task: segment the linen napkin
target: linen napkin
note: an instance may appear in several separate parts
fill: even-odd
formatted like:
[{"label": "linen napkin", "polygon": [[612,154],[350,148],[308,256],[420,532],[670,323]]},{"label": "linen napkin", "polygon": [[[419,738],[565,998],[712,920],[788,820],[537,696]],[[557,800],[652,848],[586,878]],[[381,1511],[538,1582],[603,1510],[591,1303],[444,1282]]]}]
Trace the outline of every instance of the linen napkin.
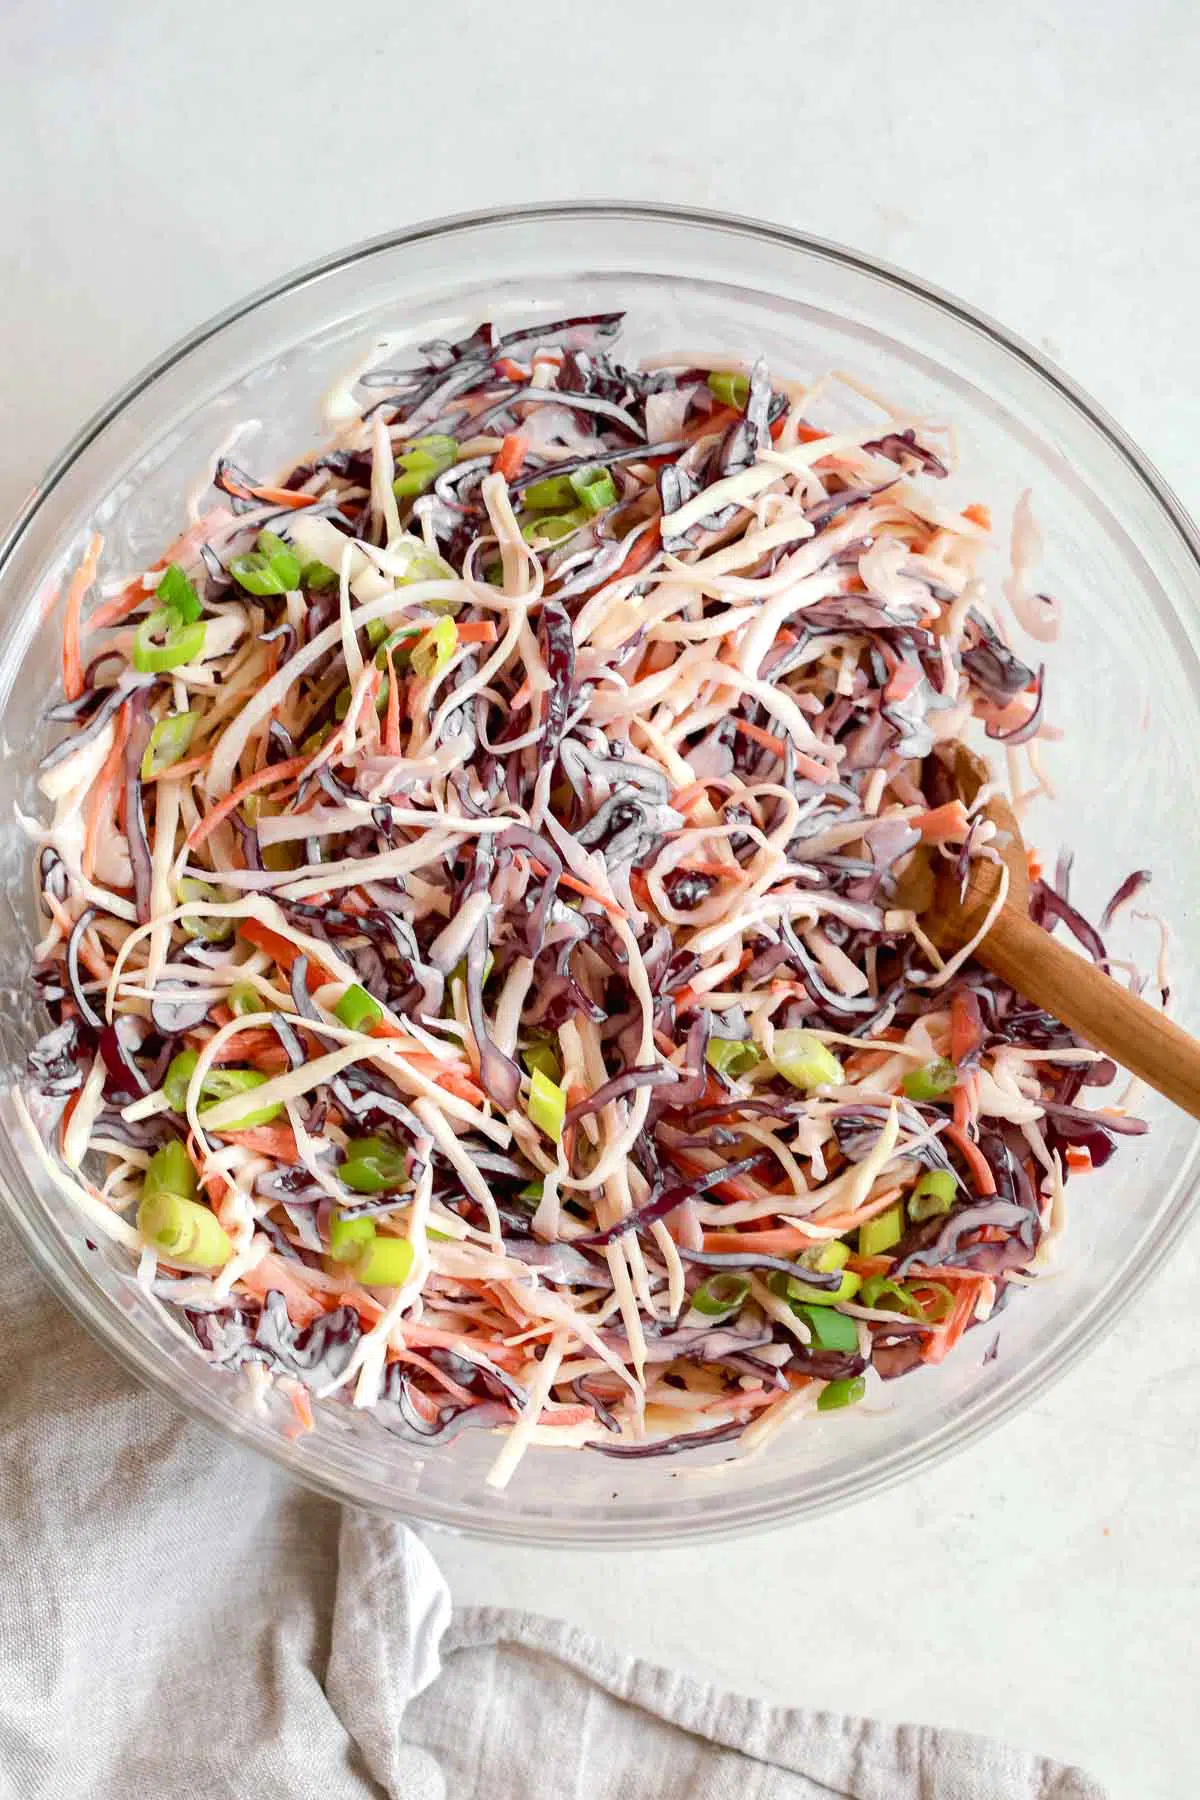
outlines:
[{"label": "linen napkin", "polygon": [[192,1424],[133,1382],[44,1291],[5,1227],[0,1226],[0,1543],[0,1800],[612,1800],[1103,1800],[1105,1792],[1083,1773],[975,1736],[762,1704],[621,1654],[565,1623],[521,1612],[476,1607],[456,1612],[428,1545],[411,1530],[305,1493],[268,1466]]}]

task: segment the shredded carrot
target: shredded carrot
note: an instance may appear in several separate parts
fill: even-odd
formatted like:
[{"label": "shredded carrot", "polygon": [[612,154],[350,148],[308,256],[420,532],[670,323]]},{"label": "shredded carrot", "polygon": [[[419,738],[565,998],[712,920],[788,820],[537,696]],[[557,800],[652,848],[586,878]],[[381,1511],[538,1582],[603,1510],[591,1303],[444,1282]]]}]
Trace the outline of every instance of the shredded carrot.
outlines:
[{"label": "shredded carrot", "polygon": [[400,685],[395,664],[393,650],[389,644],[386,654],[389,676],[385,732],[385,749],[389,755],[398,757],[403,753],[400,737]]},{"label": "shredded carrot", "polygon": [[671,797],[671,805],[673,809],[686,815],[693,809],[699,800],[707,797],[710,781],[698,780],[676,791]]},{"label": "shredded carrot", "polygon": [[168,779],[175,780],[201,772],[207,767],[211,760],[211,749],[192,758],[171,764],[146,776],[143,782],[156,782]]},{"label": "shredded carrot", "polygon": [[[616,901],[601,893],[598,889],[565,870],[559,877],[559,885],[564,886],[586,898],[590,898],[612,916],[623,920],[627,918],[626,912]],[[531,859],[541,875],[548,873],[543,865]]]},{"label": "shredded carrot", "polygon": [[64,1107],[59,1124],[58,1142],[60,1153],[64,1148],[68,1126],[82,1096],[82,1087],[70,1095]]},{"label": "shredded carrot", "polygon": [[933,844],[963,843],[968,835],[969,825],[965,807],[961,800],[955,799],[916,817],[910,821],[925,842]]},{"label": "shredded carrot", "polygon": [[467,1076],[453,1071],[446,1071],[443,1064],[443,1071],[433,1077],[435,1084],[451,1094],[476,1106],[483,1105],[487,1097],[483,1089]]},{"label": "shredded carrot", "polygon": [[289,1387],[289,1400],[296,1418],[296,1426],[288,1428],[287,1435],[294,1437],[313,1431],[315,1424],[311,1402],[307,1388],[295,1380]]},{"label": "shredded carrot", "polygon": [[84,692],[84,670],[82,660],[82,605],[94,582],[99,558],[103,547],[103,538],[96,533],[91,539],[79,567],[72,576],[68,586],[63,631],[63,687],[68,700],[78,699]]},{"label": "shredded carrot", "polygon": [[971,1121],[971,1111],[967,1083],[964,1079],[953,1089],[953,1123],[961,1131],[966,1133]]},{"label": "shredded carrot", "polygon": [[313,1291],[304,1285],[299,1272],[302,1266],[288,1261],[274,1253],[268,1253],[254,1267],[243,1272],[239,1278],[240,1284],[246,1291],[264,1300],[273,1289],[282,1295],[291,1321],[294,1325],[303,1326],[322,1316],[329,1309]]},{"label": "shredded carrot", "polygon": [[1079,1173],[1090,1172],[1093,1167],[1090,1151],[1084,1146],[1069,1145],[1065,1153],[1065,1160],[1070,1169]]},{"label": "shredded carrot", "polygon": [[247,489],[230,480],[226,480],[226,491],[240,498],[252,498],[264,503],[294,510],[299,510],[315,504],[316,496],[271,486],[259,486]]},{"label": "shredded carrot", "polygon": [[978,1000],[970,989],[961,987],[953,993],[950,1009],[950,1059],[959,1067],[979,1049],[983,1042],[984,1032]]},{"label": "shredded carrot", "polygon": [[125,751],[130,729],[130,709],[127,701],[118,709],[115,720],[113,742],[89,797],[84,843],[81,855],[81,867],[88,880],[93,879],[100,834],[111,820],[110,802],[114,788],[123,775]]},{"label": "shredded carrot", "polygon": [[[107,964],[89,945],[90,929],[83,933],[80,945],[80,962],[96,979],[108,983],[111,972]],[[61,930],[65,939],[69,936],[75,922],[68,914],[62,904],[49,890],[45,890],[42,899]]]},{"label": "shredded carrot", "polygon": [[502,475],[507,482],[511,482],[521,469],[529,449],[529,437],[519,433],[509,433],[503,440],[500,449],[493,459],[492,468],[493,472]]},{"label": "shredded carrot", "polygon": [[539,1426],[565,1428],[587,1423],[595,1418],[594,1411],[588,1404],[577,1405],[556,1405],[552,1408],[544,1408],[539,1415],[538,1422]]},{"label": "shredded carrot", "polygon": [[636,673],[636,679],[642,680],[671,666],[675,658],[675,647],[667,643],[657,643],[651,645],[640,658]]},{"label": "shredded carrot", "polygon": [[[782,761],[786,751],[786,744],[783,738],[738,718],[733,721],[736,730],[764,747],[772,750]],[[831,769],[792,746],[796,771],[808,779],[821,784],[829,783],[834,778]]]},{"label": "shredded carrot", "polygon": [[292,780],[307,768],[311,760],[309,756],[301,755],[253,772],[236,785],[226,797],[222,800],[193,827],[186,841],[189,848],[194,848],[204,841],[245,798],[263,788]]},{"label": "shredded carrot", "polygon": [[[940,1283],[977,1283],[980,1279],[978,1272],[961,1267],[934,1265],[921,1268],[920,1277],[922,1282],[936,1281]],[[853,1272],[864,1277],[874,1274],[891,1275],[894,1266],[893,1259],[885,1255],[865,1256],[852,1252],[845,1266]]]},{"label": "shredded carrot", "polygon": [[900,702],[910,695],[920,683],[923,677],[922,669],[917,665],[902,661],[898,663],[885,685],[883,692],[884,698],[890,703],[894,704]]},{"label": "shredded carrot", "polygon": [[497,373],[508,380],[524,384],[529,378],[529,370],[507,357],[502,356],[496,359],[493,365]]},{"label": "shredded carrot", "polygon": [[[254,919],[244,919],[238,923],[238,933],[246,942],[270,955],[282,971],[289,973],[293,965],[302,952],[292,941]],[[321,964],[318,959],[310,956],[306,979],[309,992],[334,978]]]},{"label": "shredded carrot", "polygon": [[613,582],[632,576],[652,560],[661,547],[661,529],[656,523],[651,530],[644,532],[632,547],[616,572],[608,579]]},{"label": "shredded carrot", "polygon": [[984,503],[973,503],[963,508],[962,516],[985,530],[992,530],[992,516],[990,508]]},{"label": "shredded carrot", "polygon": [[984,1278],[977,1275],[971,1283],[964,1282],[960,1285],[953,1310],[945,1323],[930,1333],[922,1349],[922,1360],[927,1363],[940,1363],[963,1335],[975,1312]]},{"label": "shredded carrot", "polygon": [[138,576],[125,585],[119,594],[96,609],[91,615],[89,621],[89,630],[94,632],[121,622],[140,605],[152,599],[152,595],[144,587],[142,577]]},{"label": "shredded carrot", "polygon": [[738,1230],[716,1231],[704,1231],[704,1252],[760,1253],[767,1255],[785,1256],[807,1249],[820,1240],[815,1235],[791,1226],[749,1231]]},{"label": "shredded carrot", "polygon": [[241,1130],[222,1129],[218,1135],[223,1139],[236,1144],[257,1154],[269,1156],[289,1164],[295,1164],[300,1159],[293,1129],[289,1124],[272,1123]]},{"label": "shredded carrot", "polygon": [[994,1175],[982,1153],[966,1131],[954,1123],[946,1127],[944,1135],[959,1151],[967,1165],[982,1196],[994,1196],[997,1191]]}]

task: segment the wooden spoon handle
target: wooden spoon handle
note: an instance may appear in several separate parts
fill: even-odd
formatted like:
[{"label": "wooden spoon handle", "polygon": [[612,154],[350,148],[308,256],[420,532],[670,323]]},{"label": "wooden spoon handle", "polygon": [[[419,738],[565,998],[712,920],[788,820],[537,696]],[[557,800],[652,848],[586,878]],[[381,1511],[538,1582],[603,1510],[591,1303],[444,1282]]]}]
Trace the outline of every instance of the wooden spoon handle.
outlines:
[{"label": "wooden spoon handle", "polygon": [[1065,1023],[1093,1047],[1106,1054],[1195,1117],[1200,1119],[1200,1043],[1167,1017],[1132,994],[1088,960],[1072,952],[1014,908],[1006,905],[974,955],[1020,993]]}]

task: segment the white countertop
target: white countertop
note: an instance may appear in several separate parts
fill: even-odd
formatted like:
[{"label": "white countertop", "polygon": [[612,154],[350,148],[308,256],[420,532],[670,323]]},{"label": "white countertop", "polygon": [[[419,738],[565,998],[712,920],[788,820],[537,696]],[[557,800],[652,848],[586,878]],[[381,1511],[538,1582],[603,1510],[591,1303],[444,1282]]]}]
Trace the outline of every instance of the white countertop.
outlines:
[{"label": "white countertop", "polygon": [[[0,19],[0,65],[9,77],[0,128],[6,250],[0,292],[0,514],[14,509],[30,479],[106,395],[179,333],[292,265],[412,220],[520,200],[623,196],[712,206],[771,218],[891,260],[979,305],[1049,353],[1117,416],[1196,512],[1200,506],[1195,416],[1200,387],[1200,240],[1194,226],[1200,171],[1194,120],[1200,41],[1192,0],[1059,0],[1059,5],[933,0],[905,9],[868,0],[846,7],[613,0],[597,11],[510,0],[507,7],[366,0],[348,9],[291,3],[9,0]],[[1033,1407],[939,1471],[819,1523],[699,1549],[641,1555],[529,1553],[439,1537],[436,1546],[459,1596],[554,1611],[642,1653],[782,1701],[910,1717],[1011,1737],[1094,1769],[1122,1800],[1179,1800],[1200,1786],[1191,1641],[1200,1623],[1200,1375],[1190,1317],[1200,1283],[1200,1241],[1194,1233],[1106,1343]]]}]

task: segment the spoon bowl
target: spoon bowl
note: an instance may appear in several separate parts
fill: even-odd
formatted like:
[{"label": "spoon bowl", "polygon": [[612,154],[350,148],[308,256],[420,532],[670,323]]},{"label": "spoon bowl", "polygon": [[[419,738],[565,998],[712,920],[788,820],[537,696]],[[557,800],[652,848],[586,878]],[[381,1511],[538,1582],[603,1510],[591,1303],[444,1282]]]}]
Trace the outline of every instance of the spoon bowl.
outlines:
[{"label": "spoon bowl", "polygon": [[[1062,1021],[1094,1048],[1104,1053],[1196,1118],[1200,1118],[1200,1043],[1167,1016],[1126,989],[1100,965],[1066,947],[1030,919],[1028,862],[1020,829],[1008,800],[998,791],[987,796],[983,813],[995,828],[993,856],[971,857],[964,885],[951,862],[942,858],[940,868],[927,860],[924,888],[930,899],[923,911],[923,927],[939,950],[954,953],[973,940],[987,922],[986,932],[972,954],[1024,997]],[[968,808],[991,778],[986,761],[961,742],[937,758]],[[999,896],[1003,869],[1009,878],[1002,905],[987,924]],[[917,882],[905,886],[901,903],[913,905]]]}]

